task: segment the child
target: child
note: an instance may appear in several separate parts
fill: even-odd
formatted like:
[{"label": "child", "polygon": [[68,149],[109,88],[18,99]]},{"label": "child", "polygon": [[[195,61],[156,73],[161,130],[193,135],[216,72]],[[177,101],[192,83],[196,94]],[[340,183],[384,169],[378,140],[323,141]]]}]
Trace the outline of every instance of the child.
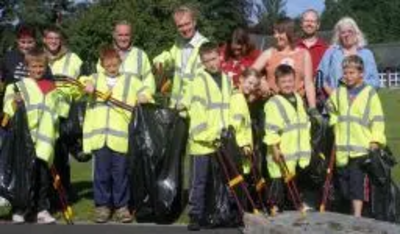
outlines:
[{"label": "child", "polygon": [[275,75],[276,83],[280,91],[277,95],[273,96],[266,104],[264,109],[266,117],[265,126],[265,134],[264,141],[268,147],[267,164],[269,175],[272,180],[271,184],[281,185],[279,191],[270,191],[275,194],[269,198],[272,208],[273,213],[277,211],[281,199],[285,197],[283,194],[282,179],[283,176],[279,164],[284,159],[291,175],[295,175],[297,164],[301,168],[306,168],[309,164],[311,155],[310,136],[310,123],[305,108],[304,102],[300,95],[296,93],[295,78],[295,71],[290,65],[279,65],[275,71]]},{"label": "child", "polygon": [[[247,98],[254,94],[256,91],[260,82],[260,76],[259,72],[251,68],[247,68],[242,74],[239,79],[239,89],[234,90],[230,100],[231,125],[234,127],[236,135],[236,139],[238,146],[242,148],[247,155],[250,156],[252,150],[253,140],[250,115],[249,109],[247,103]],[[246,159],[243,164],[243,173],[247,175],[250,171],[250,162]]]},{"label": "child", "polygon": [[201,60],[204,66],[204,70],[199,70],[191,85],[192,91],[192,102],[188,113],[190,118],[189,143],[189,154],[193,156],[192,184],[190,190],[189,202],[190,210],[189,209],[190,222],[187,228],[192,231],[201,229],[199,221],[203,218],[205,202],[206,186],[208,179],[209,165],[217,150],[215,143],[220,136],[222,128],[228,128],[230,98],[232,91],[232,85],[230,80],[227,76],[221,72],[220,63],[221,63],[218,51],[218,46],[213,43],[207,42],[201,46],[199,52]]},{"label": "child", "polygon": [[[48,194],[47,194],[50,184],[48,166],[52,164],[54,152],[54,143],[56,139],[59,116],[66,117],[68,110],[68,106],[65,99],[55,87],[54,83],[43,78],[48,65],[48,61],[44,51],[34,49],[26,54],[26,61],[29,74],[29,78],[24,78],[16,83],[19,93],[14,93],[15,85],[11,84],[7,86],[6,93],[4,100],[4,113],[11,117],[15,114],[13,101],[22,101],[26,108],[30,133],[35,146],[36,158],[34,171],[38,174],[34,175],[37,178],[35,191],[37,192],[34,203],[36,203],[37,211],[37,222],[42,224],[55,222],[55,220],[48,212],[49,207]],[[15,223],[24,223],[27,212],[27,207],[13,207],[14,211],[12,218]]]},{"label": "child", "polygon": [[[95,222],[100,223],[106,223],[111,217],[112,209],[115,209],[116,218],[119,222],[126,223],[131,222],[133,218],[128,208],[128,202],[130,198],[128,183],[126,154],[128,150],[128,126],[131,120],[132,116],[131,112],[116,106],[99,97],[94,97],[93,103],[89,101],[83,127],[83,147],[85,153],[93,153],[95,157],[94,172],[94,200],[96,208],[95,211]],[[109,96],[127,104],[133,106],[138,102],[145,102],[151,99],[149,91],[136,77],[126,74],[121,74],[119,70],[121,63],[121,59],[118,53],[112,46],[102,48],[100,55],[101,64],[105,70],[104,73],[95,74],[89,77],[82,77],[81,81],[86,84],[85,92],[92,94],[96,90],[108,94]]]},{"label": "child", "polygon": [[344,85],[340,86],[329,98],[328,107],[330,115],[330,124],[334,125],[336,152],[336,163],[340,187],[345,197],[352,201],[353,214],[357,217],[361,217],[363,206],[363,201],[368,201],[365,195],[366,175],[362,170],[361,165],[368,154],[369,150],[376,150],[382,147],[386,144],[384,118],[379,97],[376,91],[370,86],[364,83],[363,77],[364,65],[362,59],[358,56],[352,55],[345,58],[342,63],[344,74]]}]

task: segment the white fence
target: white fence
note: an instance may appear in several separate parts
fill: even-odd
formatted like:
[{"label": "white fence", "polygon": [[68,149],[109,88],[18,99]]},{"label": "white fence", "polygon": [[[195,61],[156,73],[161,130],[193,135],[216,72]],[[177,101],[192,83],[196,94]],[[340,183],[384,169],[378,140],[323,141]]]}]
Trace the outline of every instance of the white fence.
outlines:
[{"label": "white fence", "polygon": [[382,88],[400,88],[400,71],[395,71],[397,72],[381,72],[379,73],[380,83]]}]

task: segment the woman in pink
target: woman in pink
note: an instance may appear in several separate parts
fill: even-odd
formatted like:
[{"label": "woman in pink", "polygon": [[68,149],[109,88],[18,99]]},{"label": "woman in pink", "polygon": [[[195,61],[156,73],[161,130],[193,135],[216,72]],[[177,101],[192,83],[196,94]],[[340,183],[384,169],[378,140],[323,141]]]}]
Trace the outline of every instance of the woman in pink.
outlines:
[{"label": "woman in pink", "polygon": [[263,71],[265,68],[267,82],[262,82],[262,87],[261,88],[264,96],[269,96],[275,93],[279,92],[275,82],[274,74],[276,67],[282,64],[287,64],[293,67],[296,73],[296,84],[298,93],[306,96],[309,107],[314,109],[315,105],[315,89],[312,77],[312,64],[311,57],[308,51],[304,49],[295,47],[296,42],[295,33],[295,22],[289,18],[283,18],[274,25],[274,30],[275,46],[263,52],[258,58],[252,66],[259,71]]},{"label": "woman in pink", "polygon": [[223,72],[225,73],[232,79],[235,86],[238,87],[239,83],[239,78],[243,71],[247,68],[251,66],[260,54],[260,51],[255,49],[253,44],[252,44],[248,35],[246,31],[242,28],[238,28],[233,31],[231,39],[226,43],[225,48],[221,52],[221,57],[223,58],[222,67]]}]

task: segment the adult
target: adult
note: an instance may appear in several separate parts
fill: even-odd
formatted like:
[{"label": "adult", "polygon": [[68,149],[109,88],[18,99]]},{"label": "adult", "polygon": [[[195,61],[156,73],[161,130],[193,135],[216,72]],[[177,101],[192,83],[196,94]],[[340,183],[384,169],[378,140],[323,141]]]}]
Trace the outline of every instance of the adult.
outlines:
[{"label": "adult", "polygon": [[343,76],[342,63],[344,58],[350,55],[357,55],[361,57],[364,63],[364,81],[377,89],[380,85],[379,77],[375,60],[372,52],[366,48],[367,42],[365,39],[363,34],[354,20],[349,17],[344,17],[338,21],[334,28],[334,32],[331,46],[324,55],[319,66],[319,70],[322,72],[324,79],[324,90],[330,95],[334,89],[338,87]]},{"label": "adult", "polygon": [[260,55],[260,51],[255,49],[255,46],[251,42],[247,31],[242,28],[238,28],[233,31],[231,38],[227,42],[225,48],[221,51],[223,56],[222,65],[222,71],[226,73],[232,79],[235,86],[238,87],[239,85],[239,78],[243,71],[247,68],[251,66],[258,57]]},{"label": "adult", "polygon": [[274,33],[275,45],[262,53],[252,66],[259,71],[266,70],[267,74],[266,76],[267,82],[261,82],[262,89],[265,95],[271,95],[280,92],[275,82],[274,74],[277,67],[282,64],[288,64],[294,68],[296,75],[296,90],[303,95],[305,93],[310,108],[315,108],[316,101],[315,96],[315,89],[312,76],[312,64],[311,57],[308,51],[304,49],[296,47],[295,28],[295,24],[293,20],[285,17],[277,21],[277,22],[274,26]]},{"label": "adult", "polygon": [[[27,68],[25,62],[25,55],[34,48],[36,47],[36,31],[34,28],[27,25],[20,25],[17,27],[16,38],[16,48],[6,53],[1,64],[1,68],[2,81],[5,85],[19,81],[23,78],[28,77],[28,73]],[[51,78],[51,73],[49,69],[46,70],[45,78]]]},{"label": "adult", "polygon": [[[148,87],[153,95],[156,89],[154,77],[152,73],[151,66],[147,54],[142,50],[132,45],[132,27],[130,23],[124,20],[116,23],[114,27],[113,34],[113,42],[114,46],[117,50],[122,60],[122,63],[120,68],[120,72],[123,73],[131,74],[139,78],[143,82],[144,86]],[[100,60],[97,65],[97,72],[104,72],[104,68],[100,65]]]},{"label": "adult", "polygon": [[197,16],[195,11],[191,8],[187,6],[180,6],[173,12],[173,19],[178,32],[179,32],[179,36],[174,45],[169,50],[161,52],[161,54],[154,58],[153,62],[156,68],[160,71],[161,69],[165,70],[174,69],[174,74],[171,95],[170,105],[176,107],[189,105],[189,101],[186,97],[190,96],[189,85],[194,78],[196,70],[203,66],[199,57],[199,49],[202,44],[208,41],[197,29]]},{"label": "adult", "polygon": [[77,78],[80,74],[82,64],[82,60],[76,54],[69,50],[65,43],[65,38],[60,28],[56,26],[48,26],[43,32],[43,42],[47,56],[49,60],[49,64],[53,75],[62,75],[73,78]]},{"label": "adult", "polygon": [[309,51],[311,57],[313,70],[313,76],[315,77],[317,69],[322,58],[325,52],[328,48],[328,44],[322,39],[318,37],[318,31],[320,27],[320,19],[319,15],[317,11],[313,9],[309,9],[302,13],[301,17],[301,21],[302,37],[297,43],[297,47],[303,48]]}]

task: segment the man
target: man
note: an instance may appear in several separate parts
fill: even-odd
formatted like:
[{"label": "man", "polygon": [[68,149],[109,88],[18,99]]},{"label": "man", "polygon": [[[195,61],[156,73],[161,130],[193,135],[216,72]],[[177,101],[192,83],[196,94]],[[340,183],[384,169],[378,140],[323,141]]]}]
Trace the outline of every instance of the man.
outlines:
[{"label": "man", "polygon": [[176,9],[173,14],[173,18],[177,29],[179,33],[179,37],[171,49],[163,52],[152,61],[159,71],[162,69],[174,69],[174,74],[171,95],[170,106],[177,107],[187,106],[190,101],[189,100],[190,92],[188,91],[189,83],[194,80],[196,70],[202,66],[199,56],[199,49],[202,44],[208,41],[207,39],[198,32],[196,26],[197,26],[196,17],[194,10],[186,6],[181,6]]},{"label": "man", "polygon": [[301,40],[297,44],[298,47],[306,49],[310,52],[313,68],[313,74],[315,78],[317,68],[321,60],[323,55],[328,47],[327,43],[320,38],[319,38],[317,33],[319,29],[320,25],[320,19],[317,11],[310,9],[305,11],[302,15],[301,20],[301,25],[303,36]]},{"label": "man", "polygon": [[[122,63],[120,69],[120,73],[129,73],[140,78],[144,85],[149,88],[152,94],[155,92],[155,82],[154,77],[151,70],[151,66],[147,55],[144,51],[132,45],[132,28],[130,23],[126,21],[121,21],[115,24],[113,33],[114,47],[117,49],[122,60]],[[100,60],[97,65],[97,72],[104,72],[104,68],[100,64]]]},{"label": "man", "polygon": [[[74,53],[69,50],[65,44],[65,39],[60,28],[53,26],[48,26],[43,32],[43,42],[46,54],[49,60],[49,64],[52,74],[55,75],[66,76],[72,78],[78,78],[81,72],[82,60]],[[60,140],[57,140],[55,147],[56,154],[54,164],[61,177],[61,182],[67,193],[69,200],[73,200],[75,195],[72,190],[71,185],[70,175],[69,152],[68,146]],[[72,99],[70,98],[69,103],[71,103]]]},{"label": "man", "polygon": [[46,53],[49,59],[49,64],[53,75],[63,75],[72,78],[76,78],[80,75],[80,71],[82,63],[82,60],[74,53],[69,50],[66,46],[64,42],[65,39],[61,31],[58,27],[54,26],[50,26],[44,30],[43,35],[43,41]]}]

